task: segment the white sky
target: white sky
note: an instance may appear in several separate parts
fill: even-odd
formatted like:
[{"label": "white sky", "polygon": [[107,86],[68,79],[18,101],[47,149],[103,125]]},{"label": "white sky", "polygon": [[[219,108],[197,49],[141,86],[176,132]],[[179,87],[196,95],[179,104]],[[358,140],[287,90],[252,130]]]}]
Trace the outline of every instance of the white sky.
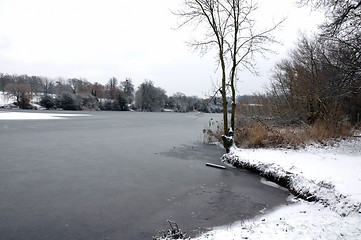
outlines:
[{"label": "white sky", "polygon": [[[140,0],[134,1],[124,0],[0,0],[0,73],[37,75],[53,78],[61,77],[66,78],[77,77],[104,84],[113,76],[122,82],[127,77],[131,78],[136,86],[146,79],[152,80],[156,85],[166,89],[168,96],[178,91],[190,95],[197,95],[201,97],[211,93],[213,86],[212,82],[217,83],[219,75],[215,73],[216,68],[214,55],[210,53],[202,57],[187,47],[186,42],[190,40],[194,34],[194,29],[190,27],[174,30],[177,26],[177,17],[172,14],[171,10],[175,11],[181,7],[182,0]],[[277,39],[283,42],[284,46],[274,46],[279,55],[269,55],[269,59],[258,58],[258,67],[262,77],[256,77],[246,72],[242,73],[239,77],[241,81],[238,85],[239,94],[249,94],[257,92],[263,92],[275,63],[286,54],[298,37],[298,31],[309,33],[316,30],[316,25],[322,21],[321,13],[312,12],[308,9],[298,9],[293,0],[260,0],[260,7],[257,20],[266,24],[283,17],[288,17],[281,30],[277,32]]]}]

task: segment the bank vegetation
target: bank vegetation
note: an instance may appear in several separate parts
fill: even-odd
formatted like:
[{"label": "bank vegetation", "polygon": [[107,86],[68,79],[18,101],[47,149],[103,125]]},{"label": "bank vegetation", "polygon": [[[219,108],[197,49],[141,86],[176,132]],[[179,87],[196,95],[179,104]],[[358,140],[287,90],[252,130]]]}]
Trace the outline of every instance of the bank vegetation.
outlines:
[{"label": "bank vegetation", "polygon": [[46,77],[22,75],[13,75],[0,73],[0,90],[3,96],[13,101],[6,106],[1,107],[28,109],[34,109],[43,108],[51,110],[91,110],[114,111],[136,111],[157,112],[162,111],[185,112],[190,112],[194,111],[207,113],[210,112],[217,113],[222,111],[222,106],[220,98],[200,98],[196,96],[188,96],[179,92],[168,97],[165,90],[160,87],[155,86],[152,81],[146,80],[136,88],[130,78],[120,81],[113,76],[106,84],[92,83],[82,78],[76,78],[62,79],[64,78],[51,79]]},{"label": "bank vegetation", "polygon": [[[234,135],[236,145],[244,147],[301,147],[310,142],[326,143],[354,135],[354,131],[360,127],[361,99],[361,30],[360,1],[306,1],[300,1],[300,4],[309,4],[316,8],[323,8],[328,12],[325,23],[320,27],[321,33],[312,37],[301,35],[294,49],[289,53],[288,57],[276,64],[268,91],[263,95],[245,97],[238,99],[237,105],[236,124]],[[205,130],[209,141],[220,140],[223,128],[218,126]]]}]

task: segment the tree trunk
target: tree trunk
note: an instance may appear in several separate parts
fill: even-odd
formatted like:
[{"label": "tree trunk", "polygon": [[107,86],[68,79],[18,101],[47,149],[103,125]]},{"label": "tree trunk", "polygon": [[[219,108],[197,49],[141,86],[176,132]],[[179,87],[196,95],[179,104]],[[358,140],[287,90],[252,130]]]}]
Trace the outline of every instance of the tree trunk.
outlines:
[{"label": "tree trunk", "polygon": [[222,98],[223,112],[224,132],[223,137],[222,135],[223,145],[226,151],[226,153],[230,153],[230,149],[233,144],[233,138],[230,138],[229,134],[228,121],[228,104],[227,100],[226,83],[226,70],[224,58],[222,49],[221,51],[220,49],[220,59],[222,71],[222,88],[221,92]]},{"label": "tree trunk", "polygon": [[232,70],[231,83],[231,94],[232,94],[231,98],[232,102],[231,109],[231,129],[233,133],[235,129],[235,119],[236,101],[236,93],[234,81],[235,75],[235,70],[236,69]]}]

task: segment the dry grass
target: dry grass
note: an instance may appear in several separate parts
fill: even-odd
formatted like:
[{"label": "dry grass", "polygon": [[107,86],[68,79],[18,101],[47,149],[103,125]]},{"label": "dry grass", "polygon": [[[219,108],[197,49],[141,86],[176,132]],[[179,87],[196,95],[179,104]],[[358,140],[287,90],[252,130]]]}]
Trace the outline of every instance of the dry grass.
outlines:
[{"label": "dry grass", "polygon": [[328,139],[334,139],[348,137],[352,136],[354,131],[351,124],[350,123],[346,121],[342,121],[338,123],[331,123],[319,121],[309,127],[308,131],[310,136],[311,136],[311,139],[315,141],[320,142],[324,141]]},{"label": "dry grass", "polygon": [[203,133],[205,137],[205,142],[210,143],[215,143],[217,142],[222,143],[223,127],[223,125],[219,125],[221,124],[217,125],[216,129],[203,129]]},{"label": "dry grass", "polygon": [[[262,122],[257,122],[243,126],[242,128],[236,128],[234,139],[238,147],[253,148],[281,147],[286,148],[304,148],[308,142],[316,142],[324,144],[333,142],[343,138],[349,137],[353,135],[353,128],[349,122],[345,121],[333,124],[327,122],[319,121],[311,125],[305,125],[281,127],[277,127],[271,124],[266,124]],[[209,130],[211,129],[204,130],[208,142],[216,142],[214,141],[222,142],[222,126],[217,126],[217,130]]]}]

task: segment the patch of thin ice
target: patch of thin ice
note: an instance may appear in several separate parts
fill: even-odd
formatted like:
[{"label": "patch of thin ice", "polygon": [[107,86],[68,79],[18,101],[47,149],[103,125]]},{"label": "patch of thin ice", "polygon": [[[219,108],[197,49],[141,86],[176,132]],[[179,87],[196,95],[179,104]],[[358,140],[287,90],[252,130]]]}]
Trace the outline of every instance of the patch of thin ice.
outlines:
[{"label": "patch of thin ice", "polygon": [[273,182],[269,181],[262,177],[261,179],[261,183],[272,187],[275,188],[277,188],[283,190],[288,191],[287,189]]}]

